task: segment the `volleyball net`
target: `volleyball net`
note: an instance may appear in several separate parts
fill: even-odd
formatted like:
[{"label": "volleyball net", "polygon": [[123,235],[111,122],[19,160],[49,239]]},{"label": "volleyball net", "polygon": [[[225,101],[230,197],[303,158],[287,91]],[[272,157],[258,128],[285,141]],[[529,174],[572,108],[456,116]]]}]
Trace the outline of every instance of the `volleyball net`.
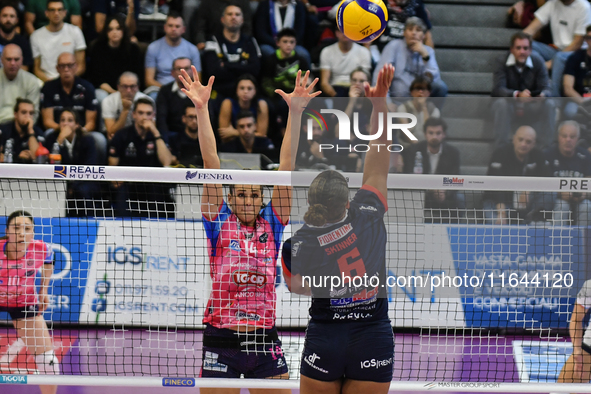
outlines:
[{"label": "volleyball net", "polygon": [[[274,269],[259,271],[238,258],[228,277],[246,298],[268,297],[275,308],[277,331],[290,380],[228,379],[199,378],[202,367],[223,371],[225,366],[211,354],[202,355],[205,313],[213,296],[206,230],[201,211],[204,183],[223,185],[225,197],[237,185],[262,185],[263,201],[268,205],[274,185],[293,185],[293,200],[290,222],[280,236],[275,230],[273,241],[282,242],[303,225],[309,185],[318,172],[239,171],[190,169],[27,165],[6,164],[0,166],[0,236],[4,231],[8,214],[23,209],[34,215],[35,239],[42,240],[53,250],[54,272],[48,288],[49,304],[43,315],[49,327],[61,372],[60,376],[41,375],[24,339],[13,329],[8,313],[0,313],[0,378],[3,383],[140,386],[261,387],[297,388],[310,298],[289,293],[279,259],[264,259]],[[567,331],[576,296],[590,277],[589,228],[578,224],[580,205],[566,212],[555,210],[560,193],[584,193],[588,186],[586,179],[416,175],[390,175],[388,181],[388,210],[384,219],[387,231],[385,295],[396,340],[394,360],[367,360],[367,369],[380,361],[394,364],[393,387],[410,390],[535,392],[548,391],[573,349]],[[226,240],[229,254],[243,250],[257,253],[268,238],[257,233],[258,239]],[[234,321],[243,328],[272,317],[273,313],[246,309],[234,312]],[[267,342],[269,329],[242,333],[239,340],[255,344],[246,350],[256,355],[270,350],[256,346]],[[527,203],[502,213],[495,202],[501,196]],[[361,186],[361,174],[346,173],[352,199]],[[551,391],[591,392],[589,385],[576,385]],[[117,202],[124,201],[129,216],[119,216]],[[447,205],[433,205],[433,200],[452,201]],[[124,197],[116,195],[124,187],[128,188]]]}]

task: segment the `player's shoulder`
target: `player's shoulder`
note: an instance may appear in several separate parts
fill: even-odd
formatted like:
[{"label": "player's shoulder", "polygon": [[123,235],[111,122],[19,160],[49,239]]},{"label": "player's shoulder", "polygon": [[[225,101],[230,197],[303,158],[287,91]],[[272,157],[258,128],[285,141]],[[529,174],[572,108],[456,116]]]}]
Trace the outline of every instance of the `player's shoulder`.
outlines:
[{"label": "player's shoulder", "polygon": [[382,215],[385,213],[387,205],[385,196],[383,196],[381,192],[372,186],[367,185],[363,185],[362,188],[357,191],[350,205],[350,209],[353,211],[357,211],[361,213],[368,214]]}]

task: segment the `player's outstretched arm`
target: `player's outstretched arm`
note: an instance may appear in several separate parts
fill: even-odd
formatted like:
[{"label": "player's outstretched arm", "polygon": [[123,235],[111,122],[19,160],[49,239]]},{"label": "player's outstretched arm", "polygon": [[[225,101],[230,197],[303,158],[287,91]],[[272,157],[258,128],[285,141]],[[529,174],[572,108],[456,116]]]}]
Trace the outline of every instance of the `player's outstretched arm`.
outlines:
[{"label": "player's outstretched arm", "polygon": [[[310,72],[308,70],[303,77],[300,69],[297,75],[294,91],[288,94],[278,88],[275,92],[281,96],[286,102],[289,107],[289,112],[286,129],[280,152],[280,160],[279,171],[293,171],[295,167],[295,163],[299,140],[299,136],[301,125],[301,116],[305,108],[311,99],[321,94],[321,91],[313,92],[314,87],[318,81],[318,77],[308,85]],[[273,192],[272,199],[272,203],[282,222],[287,224],[291,211],[291,187],[281,186],[275,186]]]},{"label": "player's outstretched arm", "polygon": [[[200,82],[198,73],[194,65],[192,67],[194,79],[190,77],[186,71],[182,69],[180,79],[184,86],[182,90],[192,101],[197,111],[198,125],[198,136],[202,159],[203,157],[204,168],[209,169],[220,169],[220,163],[214,133],[209,116],[208,103],[215,77],[211,76],[206,86]],[[204,184],[204,192],[201,201],[201,207],[203,215],[210,219],[216,217],[223,200],[222,186],[217,184]]]},{"label": "player's outstretched arm", "polygon": [[394,68],[391,64],[387,64],[382,67],[378,74],[376,85],[372,87],[366,82],[364,88],[367,97],[372,98],[373,108],[371,119],[370,129],[372,133],[377,133],[379,122],[379,118],[381,115],[383,128],[382,133],[379,138],[373,140],[370,144],[371,149],[367,153],[365,159],[363,178],[363,184],[371,186],[381,192],[385,198],[387,195],[387,178],[389,167],[390,153],[385,145],[389,145],[392,142],[388,140],[386,129],[388,108],[386,99],[394,74]]}]

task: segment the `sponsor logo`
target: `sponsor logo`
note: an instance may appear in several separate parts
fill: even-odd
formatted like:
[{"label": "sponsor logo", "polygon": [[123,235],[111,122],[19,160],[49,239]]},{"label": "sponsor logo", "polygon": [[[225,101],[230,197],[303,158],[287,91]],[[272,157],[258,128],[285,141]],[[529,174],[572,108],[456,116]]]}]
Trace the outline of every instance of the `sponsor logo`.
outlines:
[{"label": "sponsor logo", "polygon": [[392,357],[391,358],[383,360],[378,360],[374,359],[362,361],[360,363],[361,365],[361,369],[374,368],[378,369],[379,368],[391,365],[393,360]]},{"label": "sponsor logo", "polygon": [[195,379],[193,378],[162,378],[162,385],[165,387],[194,387],[195,385]]},{"label": "sponsor logo", "polygon": [[206,173],[198,171],[187,171],[185,176],[185,180],[195,179],[202,180],[233,180],[232,175],[226,174],[220,174]]},{"label": "sponsor logo", "polygon": [[239,286],[252,286],[263,287],[267,282],[266,276],[257,272],[246,270],[237,270],[232,273],[232,277],[235,284]]},{"label": "sponsor logo", "polygon": [[261,316],[258,314],[252,312],[238,311],[237,311],[235,315],[235,317],[239,320],[261,321]]},{"label": "sponsor logo", "polygon": [[232,250],[238,252],[242,251],[241,250],[240,244],[238,240],[231,240],[229,247]]},{"label": "sponsor logo", "polygon": [[105,312],[107,308],[106,307],[106,300],[104,299],[94,298],[96,299],[93,299],[91,308],[92,312],[98,313],[101,312]]},{"label": "sponsor logo", "polygon": [[228,366],[224,364],[218,362],[218,360],[219,354],[207,351],[206,352],[203,362],[203,369],[208,370],[220,372],[227,372],[228,368]]},{"label": "sponsor logo", "polygon": [[300,247],[303,241],[296,241],[292,246],[292,252],[291,250],[292,256],[293,257],[297,257],[298,253],[299,253]]},{"label": "sponsor logo", "polygon": [[341,227],[332,231],[329,233],[322,235],[317,238],[321,246],[324,246],[328,244],[336,241],[346,236],[350,232],[352,231],[352,225],[349,223]]},{"label": "sponsor logo", "polygon": [[304,357],[304,361],[311,367],[323,373],[328,373],[328,371],[316,365],[315,364],[316,360],[320,360],[321,359],[316,353],[312,353],[314,354]]},{"label": "sponsor logo", "polygon": [[360,206],[360,208],[358,209],[368,211],[377,212],[377,209],[375,207],[369,206]]},{"label": "sponsor logo", "polygon": [[0,383],[17,384],[27,384],[27,376],[25,375],[0,375]]},{"label": "sponsor logo", "polygon": [[463,178],[453,177],[443,177],[443,185],[446,186],[463,186],[464,182],[464,180]]},{"label": "sponsor logo", "polygon": [[186,271],[191,258],[180,256],[169,256],[151,255],[143,252],[140,247],[135,247],[129,248],[121,246],[113,247],[109,246],[107,249],[107,264],[115,263],[118,264],[125,264],[129,263],[136,266],[140,266],[145,269],[160,271]]},{"label": "sponsor logo", "polygon": [[70,166],[54,166],[54,178],[59,179],[94,179],[92,180],[106,179],[105,175],[106,175],[105,171],[106,167],[102,166],[78,166],[72,165]]},{"label": "sponsor logo", "polygon": [[268,239],[268,232],[267,234],[266,232],[262,234],[259,238],[259,242],[264,243],[266,243]]}]

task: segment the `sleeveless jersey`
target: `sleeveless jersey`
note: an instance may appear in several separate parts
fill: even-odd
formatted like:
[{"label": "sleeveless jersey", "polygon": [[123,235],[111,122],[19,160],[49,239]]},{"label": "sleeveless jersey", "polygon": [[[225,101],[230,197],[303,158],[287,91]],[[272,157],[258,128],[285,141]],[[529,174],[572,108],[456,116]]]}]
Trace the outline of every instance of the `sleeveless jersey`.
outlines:
[{"label": "sleeveless jersey", "polygon": [[29,244],[24,257],[18,260],[8,260],[6,257],[6,246],[7,240],[3,238],[0,242],[0,306],[5,307],[19,307],[23,306],[36,305],[38,301],[35,283],[36,273],[42,268],[44,264],[53,264],[53,251],[43,241],[35,240]]},{"label": "sleeveless jersey", "polygon": [[274,327],[276,300],[275,284],[278,253],[285,227],[271,205],[265,206],[260,212],[254,228],[246,227],[240,224],[239,220],[224,201],[217,216],[212,220],[203,219],[205,230],[208,240],[208,251],[212,284],[212,290],[204,317],[204,323],[208,323],[218,328],[226,328],[238,325],[249,325],[254,327],[270,329]]},{"label": "sleeveless jersey", "polygon": [[[313,320],[329,322],[348,321],[374,321],[388,319],[388,308],[387,293],[384,285],[386,280],[385,253],[387,237],[383,217],[387,209],[387,202],[378,190],[365,184],[356,194],[352,201],[346,217],[340,222],[321,227],[316,227],[305,224],[290,240],[286,240],[282,252],[282,263],[286,276],[300,275],[311,278],[312,302],[309,312]],[[363,284],[351,280],[331,289],[331,281],[323,282],[325,277],[352,278],[357,276],[369,278]],[[370,280],[372,276],[377,278],[372,287]]]}]

